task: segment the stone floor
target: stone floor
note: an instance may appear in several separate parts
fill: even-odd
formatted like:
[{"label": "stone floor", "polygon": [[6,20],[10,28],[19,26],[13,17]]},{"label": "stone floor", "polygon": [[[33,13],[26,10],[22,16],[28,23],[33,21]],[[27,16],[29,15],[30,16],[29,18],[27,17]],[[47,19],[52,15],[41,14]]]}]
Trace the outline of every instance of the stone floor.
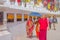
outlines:
[{"label": "stone floor", "polygon": [[[13,39],[11,40],[37,40],[39,39],[35,37],[35,32],[35,30],[33,35],[34,37],[31,39],[26,37],[26,33],[25,29],[26,31],[25,26],[26,22],[19,24],[16,23],[16,26],[14,23],[14,26],[9,24],[8,26],[8,30],[12,33],[12,37]],[[47,40],[60,40],[60,17],[58,20],[58,24],[56,24],[56,30],[53,30],[53,26],[52,24],[52,29],[47,32]],[[10,25],[10,26],[9,27],[9,25]]]}]

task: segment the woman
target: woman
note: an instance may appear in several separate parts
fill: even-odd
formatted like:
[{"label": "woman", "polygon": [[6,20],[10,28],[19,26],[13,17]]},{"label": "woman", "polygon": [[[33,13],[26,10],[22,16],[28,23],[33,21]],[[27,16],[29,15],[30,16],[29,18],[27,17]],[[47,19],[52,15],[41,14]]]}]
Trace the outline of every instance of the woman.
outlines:
[{"label": "woman", "polygon": [[38,19],[36,23],[36,37],[39,38],[39,34],[40,30],[39,32],[40,25],[38,21],[40,18],[39,16]]},{"label": "woman", "polygon": [[28,19],[26,28],[27,36],[27,37],[31,38],[32,36],[34,25],[33,24],[32,17],[29,17],[29,21]]},{"label": "woman", "polygon": [[39,20],[40,28],[39,39],[40,40],[48,40],[46,39],[47,33],[48,21],[46,17],[46,15],[42,15],[42,16]]}]

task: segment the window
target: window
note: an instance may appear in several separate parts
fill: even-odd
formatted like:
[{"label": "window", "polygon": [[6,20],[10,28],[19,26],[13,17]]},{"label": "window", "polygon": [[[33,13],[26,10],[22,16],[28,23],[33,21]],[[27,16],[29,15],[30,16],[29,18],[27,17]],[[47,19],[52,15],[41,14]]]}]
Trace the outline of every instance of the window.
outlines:
[{"label": "window", "polygon": [[3,12],[0,12],[0,25],[3,25]]},{"label": "window", "polygon": [[18,14],[16,15],[17,21],[22,21],[22,14]]},{"label": "window", "polygon": [[14,22],[14,14],[12,13],[8,13],[7,16],[7,22]]},{"label": "window", "polygon": [[28,19],[28,14],[24,14],[24,21],[27,21]]}]

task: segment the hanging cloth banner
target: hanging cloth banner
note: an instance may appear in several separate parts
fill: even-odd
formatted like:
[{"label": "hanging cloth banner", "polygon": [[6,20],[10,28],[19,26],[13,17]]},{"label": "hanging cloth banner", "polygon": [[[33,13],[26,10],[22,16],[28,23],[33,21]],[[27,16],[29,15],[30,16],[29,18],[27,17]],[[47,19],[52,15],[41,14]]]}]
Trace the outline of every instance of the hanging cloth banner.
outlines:
[{"label": "hanging cloth banner", "polygon": [[59,10],[58,9],[55,5],[54,10],[55,11]]},{"label": "hanging cloth banner", "polygon": [[20,5],[21,4],[21,0],[17,0],[18,5]]},{"label": "hanging cloth banner", "polygon": [[49,2],[47,6],[48,10],[50,10],[50,6],[51,6]]},{"label": "hanging cloth banner", "polygon": [[51,0],[47,0],[47,1],[49,4]]},{"label": "hanging cloth banner", "polygon": [[37,4],[39,5],[42,1],[43,0],[37,0]]},{"label": "hanging cloth banner", "polygon": [[34,0],[34,6],[40,5],[39,4],[37,0]]},{"label": "hanging cloth banner", "polygon": [[29,3],[31,1],[29,0],[23,0],[25,4],[25,6],[24,4],[25,8],[27,4],[25,3]]},{"label": "hanging cloth banner", "polygon": [[37,0],[38,3],[42,2],[42,0]]},{"label": "hanging cloth banner", "polygon": [[54,2],[54,0],[51,0],[51,2]]},{"label": "hanging cloth banner", "polygon": [[37,0],[34,0],[34,4],[38,3],[37,2]]},{"label": "hanging cloth banner", "polygon": [[50,8],[52,10],[54,10],[54,4],[52,4]]},{"label": "hanging cloth banner", "polygon": [[47,2],[48,1],[44,0],[43,4],[45,5],[43,6],[47,6]]},{"label": "hanging cloth banner", "polygon": [[14,5],[15,4],[15,0],[10,0],[11,5]]},{"label": "hanging cloth banner", "polygon": [[15,2],[15,0],[10,0],[10,2]]},{"label": "hanging cloth banner", "polygon": [[18,3],[22,2],[20,1],[22,0],[17,0]]},{"label": "hanging cloth banner", "polygon": [[25,0],[25,2],[30,2],[30,0]]}]

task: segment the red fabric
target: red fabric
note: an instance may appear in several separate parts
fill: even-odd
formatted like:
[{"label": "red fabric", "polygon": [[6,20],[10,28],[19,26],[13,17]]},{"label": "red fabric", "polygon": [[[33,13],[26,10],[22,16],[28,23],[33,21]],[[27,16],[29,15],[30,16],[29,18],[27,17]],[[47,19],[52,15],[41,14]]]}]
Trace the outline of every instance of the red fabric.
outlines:
[{"label": "red fabric", "polygon": [[48,0],[48,4],[50,1],[51,0]]},{"label": "red fabric", "polygon": [[29,31],[32,32],[34,27],[33,25],[30,29],[29,27]]},{"label": "red fabric", "polygon": [[44,6],[47,6],[47,1],[45,0],[44,2]]},{"label": "red fabric", "polygon": [[17,0],[18,3],[22,1],[21,0]]},{"label": "red fabric", "polygon": [[47,40],[47,37],[46,39],[47,35],[47,31],[45,30],[40,30],[39,36],[39,40]]},{"label": "red fabric", "polygon": [[47,18],[41,18],[39,21],[41,31],[42,30],[46,30],[48,25],[48,21]]},{"label": "red fabric", "polygon": [[51,5],[50,9],[51,7],[51,10],[54,10],[54,5]]},{"label": "red fabric", "polygon": [[[31,36],[34,28],[34,25],[33,25],[30,27],[30,22],[31,22],[31,20],[28,20],[26,25],[29,27],[28,29],[29,30],[28,32],[27,35],[30,35]],[[30,35],[31,34],[31,35]]]},{"label": "red fabric", "polygon": [[26,25],[30,26],[29,25],[29,21],[31,20],[28,20]]},{"label": "red fabric", "polygon": [[36,35],[38,39],[39,37],[39,32],[36,32]]}]

